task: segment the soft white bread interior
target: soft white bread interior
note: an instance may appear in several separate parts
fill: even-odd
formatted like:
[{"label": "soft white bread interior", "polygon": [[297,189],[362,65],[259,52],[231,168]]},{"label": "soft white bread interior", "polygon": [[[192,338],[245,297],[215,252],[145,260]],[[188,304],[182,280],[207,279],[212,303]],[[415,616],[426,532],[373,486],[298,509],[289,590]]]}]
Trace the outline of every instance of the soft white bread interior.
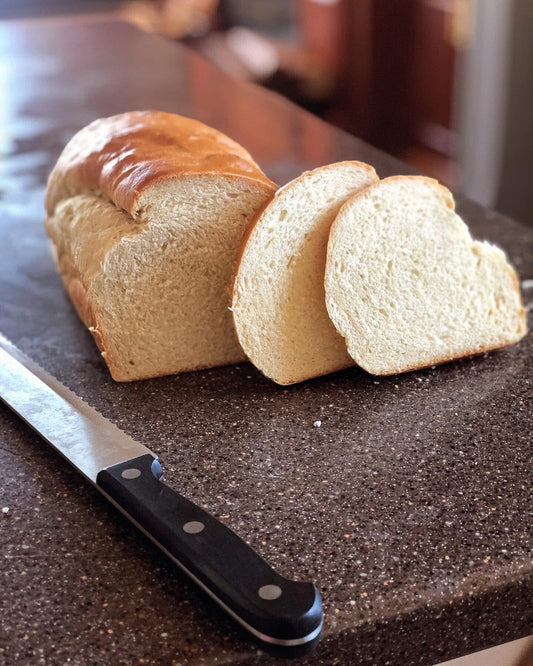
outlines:
[{"label": "soft white bread interior", "polygon": [[60,272],[68,292],[81,317],[91,331],[115,380],[124,381],[146,378],[238,362],[245,358],[236,336],[230,310],[232,276],[245,231],[257,210],[272,197],[276,189],[242,147],[202,123],[163,112],[138,112],[101,120],[84,129],[69,143],[51,175],[48,188],[46,229],[52,240]]},{"label": "soft white bread interior", "polygon": [[486,242],[473,241],[465,224],[454,211],[454,201],[450,192],[435,181],[424,177],[397,176],[385,179],[348,200],[341,209],[332,227],[328,247],[325,284],[327,310],[336,328],[345,339],[350,356],[365,370],[378,375],[399,373],[502,347],[517,342],[526,334],[526,319],[516,275],[502,251]]},{"label": "soft white bread interior", "polygon": [[256,219],[246,240],[235,277],[232,310],[239,341],[250,361],[268,377],[280,384],[287,385],[341,369],[353,364],[342,337],[337,333],[328,316],[325,305],[324,275],[329,229],[340,207],[347,198],[378,179],[373,167],[357,162],[342,162],[307,172],[280,189]]}]

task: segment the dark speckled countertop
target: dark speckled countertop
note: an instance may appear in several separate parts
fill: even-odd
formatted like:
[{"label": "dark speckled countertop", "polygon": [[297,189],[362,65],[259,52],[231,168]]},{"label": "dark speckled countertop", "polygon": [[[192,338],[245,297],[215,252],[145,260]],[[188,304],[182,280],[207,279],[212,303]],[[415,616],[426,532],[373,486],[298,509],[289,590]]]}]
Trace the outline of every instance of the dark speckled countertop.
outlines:
[{"label": "dark speckled countertop", "polygon": [[[317,583],[325,605],[323,641],[301,664],[428,665],[528,634],[532,625],[531,487],[533,347],[531,334],[518,345],[496,353],[397,377],[375,378],[356,368],[288,388],[273,385],[248,364],[129,384],[114,383],[66,297],[51,262],[42,225],[44,181],[63,145],[75,131],[96,117],[137,108],[160,108],[193,116],[215,126],[242,142],[280,185],[307,168],[342,159],[361,159],[374,165],[382,176],[406,171],[406,167],[264,91],[232,81],[183,48],[117,23],[47,21],[0,25],[0,65],[2,69],[0,301],[0,329],[30,355],[108,417],[162,456],[167,482],[229,524],[283,575]],[[278,664],[247,641],[238,628],[88,484],[7,409],[0,404],[1,526],[0,664],[200,664]],[[523,281],[533,279],[533,231],[465,200],[458,205],[475,236],[496,242],[507,251]]]}]

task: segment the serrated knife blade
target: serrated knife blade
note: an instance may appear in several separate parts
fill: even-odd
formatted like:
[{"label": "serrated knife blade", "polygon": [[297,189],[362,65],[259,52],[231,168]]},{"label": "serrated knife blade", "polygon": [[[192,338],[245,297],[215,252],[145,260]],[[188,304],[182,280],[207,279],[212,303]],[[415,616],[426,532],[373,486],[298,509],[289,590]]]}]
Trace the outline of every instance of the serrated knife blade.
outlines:
[{"label": "serrated knife blade", "polygon": [[319,591],[312,583],[293,581],[277,574],[258,554],[233,532],[211,515],[163,483],[161,465],[152,451],[129,436],[24,354],[0,333],[0,399],[67,460],[233,618],[238,621],[263,648],[282,656],[297,656],[310,650],[318,641],[324,619]]},{"label": "serrated knife blade", "polygon": [[1,389],[0,398],[43,438],[92,483],[96,484],[98,471],[129,459],[148,454],[157,457],[148,448],[134,440],[24,354],[0,333]]}]

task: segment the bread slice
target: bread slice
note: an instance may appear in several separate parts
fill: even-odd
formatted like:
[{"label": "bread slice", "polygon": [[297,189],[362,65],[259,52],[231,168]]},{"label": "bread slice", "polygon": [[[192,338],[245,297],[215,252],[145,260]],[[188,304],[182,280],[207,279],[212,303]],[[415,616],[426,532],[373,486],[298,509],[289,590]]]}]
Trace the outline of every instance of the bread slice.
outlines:
[{"label": "bread slice", "polygon": [[353,365],[342,338],[336,331],[327,314],[324,298],[324,275],[327,243],[330,227],[342,203],[350,196],[377,180],[374,168],[359,162],[341,162],[307,172],[283,187],[257,217],[245,244],[235,277],[232,310],[239,341],[250,361],[268,377],[280,384],[288,385]]},{"label": "bread slice", "polygon": [[345,339],[350,354],[357,364],[376,376],[399,373],[502,347],[517,342],[526,334],[526,319],[520,296],[517,277],[502,251],[486,242],[473,241],[465,224],[454,211],[454,201],[450,192],[434,180],[423,177],[398,176],[385,179],[351,198],[341,209],[332,227],[328,247],[325,285],[327,309],[336,328]]},{"label": "bread slice", "polygon": [[154,111],[129,113],[96,121],[81,131],[68,143],[49,178],[47,193],[47,231],[51,238],[64,284],[81,317],[93,335],[115,380],[124,381],[146,378],[243,361],[244,355],[236,337],[230,311],[233,271],[245,231],[256,211],[275,194],[276,187],[263,173],[244,148],[221,133],[194,120],[167,113]]}]

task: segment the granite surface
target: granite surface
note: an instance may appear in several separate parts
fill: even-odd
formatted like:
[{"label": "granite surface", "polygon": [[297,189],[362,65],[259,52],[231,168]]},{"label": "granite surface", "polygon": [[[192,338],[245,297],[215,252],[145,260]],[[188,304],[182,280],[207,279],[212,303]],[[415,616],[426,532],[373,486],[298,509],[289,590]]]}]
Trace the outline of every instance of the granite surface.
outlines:
[{"label": "granite surface", "polygon": [[[52,264],[42,225],[42,200],[47,173],[70,134],[94,118],[128,109],[157,107],[191,115],[225,130],[249,149],[271,177],[282,184],[306,168],[341,159],[362,159],[375,165],[381,176],[407,170],[404,166],[270,94],[228,80],[208,64],[176,45],[142,34],[122,24],[48,22],[0,25],[0,63],[4,77],[1,151],[0,329],[25,351],[114,422],[161,456],[167,483],[226,522],[284,576],[317,583],[326,609],[323,639],[314,652],[296,663],[425,666],[528,634],[532,625],[531,489],[533,346],[531,333],[520,344],[495,353],[400,376],[377,379],[355,368],[288,388],[276,387],[248,364],[128,384],[113,383],[90,337],[75,315]],[[256,649],[232,622],[86,482],[5,407],[0,404],[1,526],[0,664],[272,664],[282,662]],[[533,268],[533,232],[471,202],[460,201],[459,208],[475,236],[499,243],[517,267],[531,307]]]}]

